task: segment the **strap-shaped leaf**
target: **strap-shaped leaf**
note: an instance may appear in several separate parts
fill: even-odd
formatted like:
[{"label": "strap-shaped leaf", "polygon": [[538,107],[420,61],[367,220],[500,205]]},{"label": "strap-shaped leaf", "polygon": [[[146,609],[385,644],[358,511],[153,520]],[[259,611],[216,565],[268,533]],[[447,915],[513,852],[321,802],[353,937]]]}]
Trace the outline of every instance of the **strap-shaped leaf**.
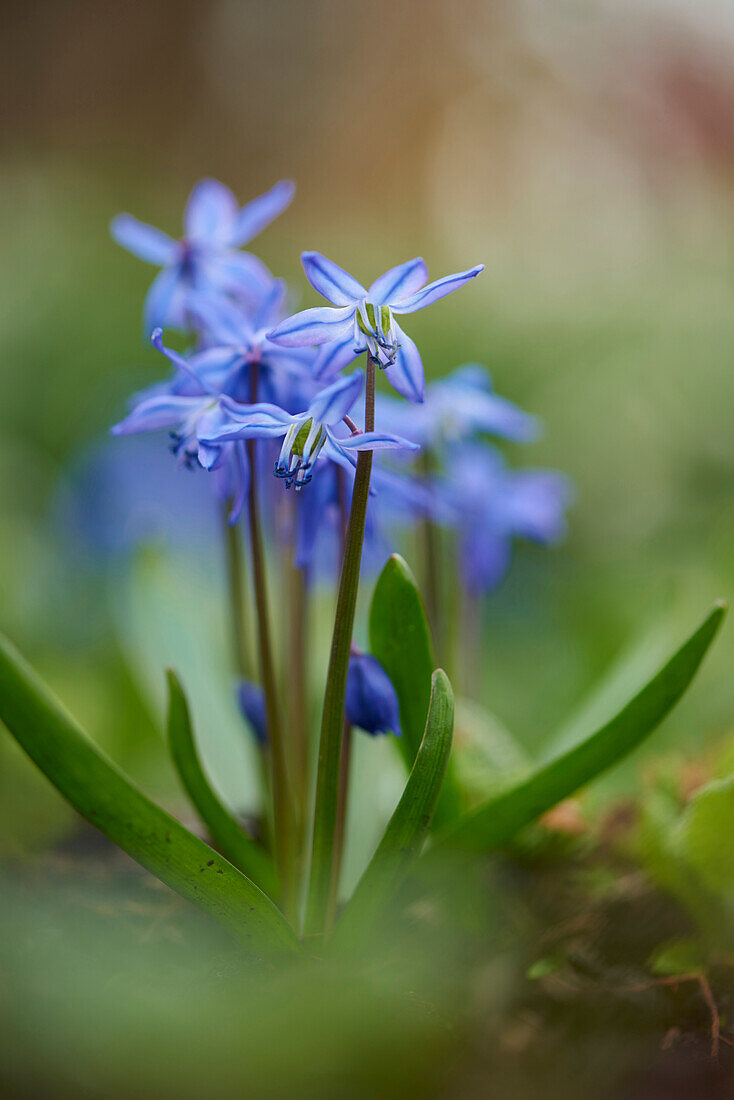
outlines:
[{"label": "strap-shaped leaf", "polygon": [[168,738],[172,758],[182,783],[191,801],[215,842],[225,857],[272,897],[277,897],[279,888],[278,877],[273,863],[265,852],[247,835],[234,815],[221,802],[204,771],[195,743],[187,699],[175,672],[169,669],[167,673],[168,693]]},{"label": "strap-shaped leaf", "polygon": [[510,841],[522,828],[620,760],[644,740],[664,718],[688,687],[719,627],[727,607],[719,602],[699,627],[656,675],[613,719],[582,742],[539,768],[511,788],[478,807],[437,838],[433,851],[450,847],[487,851],[497,848]]},{"label": "strap-shaped leaf", "polygon": [[296,950],[296,935],[272,901],[240,871],[150,800],[89,739],[6,638],[0,635],[0,718],[24,750],[73,807],[128,854],[168,886],[222,922],[258,954]]},{"label": "strap-shaped leaf", "polygon": [[[402,557],[394,553],[385,565],[376,583],[370,608],[369,625],[371,652],[381,663],[391,680],[398,697],[402,736],[397,742],[408,769],[412,767],[423,737],[429,706],[432,673],[435,667],[430,632],[422,599],[412,572]],[[434,820],[435,827],[447,825],[458,818],[461,808],[460,789],[450,762]]]},{"label": "strap-shaped leaf", "polygon": [[363,933],[374,923],[419,854],[429,829],[445,777],[452,744],[454,709],[451,685],[443,670],[436,670],[432,677],[430,702],[424,734],[401,798],[388,824],[382,839],[340,918],[335,934],[335,943],[357,942]]}]

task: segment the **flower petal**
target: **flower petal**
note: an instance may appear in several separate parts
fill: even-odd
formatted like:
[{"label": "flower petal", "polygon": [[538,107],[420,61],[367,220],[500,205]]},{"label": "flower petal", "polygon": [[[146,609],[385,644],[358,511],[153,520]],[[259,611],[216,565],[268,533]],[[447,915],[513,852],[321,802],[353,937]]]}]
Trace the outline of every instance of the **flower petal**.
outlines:
[{"label": "flower petal", "polygon": [[260,403],[249,405],[239,405],[230,399],[224,398],[217,407],[202,416],[197,431],[198,439],[205,443],[214,443],[232,440],[263,437],[268,438],[276,438],[286,432],[294,418],[277,406],[266,403]]},{"label": "flower petal", "polygon": [[274,342],[291,347],[320,345],[341,338],[351,331],[355,309],[352,305],[339,309],[324,307],[311,308],[298,313],[283,321],[267,334],[268,338]]},{"label": "flower petal", "polygon": [[311,251],[302,253],[301,259],[307,279],[315,289],[334,305],[343,306],[356,302],[367,295],[366,289],[352,276],[335,263],[319,253]]},{"label": "flower petal", "polygon": [[234,246],[244,246],[257,235],[289,206],[295,193],[295,184],[288,180],[281,180],[269,190],[242,207],[237,216],[230,243]]},{"label": "flower petal", "polygon": [[310,404],[307,414],[316,421],[328,425],[338,423],[349,411],[362,389],[364,381],[362,373],[358,371],[346,377],[343,377],[319,393]]},{"label": "flower petal", "polygon": [[155,277],[146,297],[144,309],[144,333],[149,334],[157,327],[170,327],[181,329],[186,327],[184,304],[186,285],[178,264],[165,268]]},{"label": "flower petal", "polygon": [[249,344],[254,335],[253,329],[243,309],[221,296],[212,294],[192,293],[186,296],[186,306],[206,332],[212,342],[221,346],[243,347]]},{"label": "flower petal", "polygon": [[184,215],[184,228],[187,239],[200,243],[221,244],[230,244],[238,214],[238,203],[230,189],[216,179],[206,178],[198,182],[194,187],[188,200]]},{"label": "flower petal", "polygon": [[165,266],[175,262],[179,247],[178,243],[168,235],[156,228],[140,221],[129,214],[123,213],[113,218],[110,227],[111,235],[116,242],[142,260],[156,265]]},{"label": "flower petal", "polygon": [[353,451],[368,450],[403,449],[412,450],[419,450],[419,445],[400,436],[389,433],[374,431],[370,431],[344,438],[337,439],[332,436],[332,440],[339,448]]},{"label": "flower petal", "polygon": [[251,307],[259,305],[271,286],[273,277],[265,264],[252,254],[224,249],[199,258],[194,266],[194,290],[205,293],[227,293]]},{"label": "flower petal", "polygon": [[424,400],[425,386],[425,376],[421,356],[415,343],[396,323],[397,339],[399,346],[394,364],[385,369],[385,375],[392,386],[403,396],[412,402],[420,403]]},{"label": "flower petal", "polygon": [[202,405],[202,396],[190,397],[174,396],[167,394],[161,394],[142,400],[122,421],[111,427],[111,433],[117,436],[173,428],[181,424],[189,414]]},{"label": "flower petal", "polygon": [[187,359],[172,349],[168,348],[163,344],[162,337],[162,329],[156,328],[151,335],[151,341],[154,347],[165,356],[177,370],[197,383],[203,393],[210,393],[214,392],[209,385],[197,374],[195,369]]},{"label": "flower petal", "polygon": [[402,300],[417,291],[425,285],[428,279],[428,270],[424,260],[418,257],[395,267],[386,272],[371,284],[368,293],[369,299],[376,304],[385,304]]},{"label": "flower petal", "polygon": [[444,277],[429,284],[409,297],[391,304],[392,311],[399,314],[407,314],[422,309],[459,288],[484,270],[484,265],[477,265],[469,270]]},{"label": "flower petal", "polygon": [[342,340],[332,342],[322,347],[313,364],[313,377],[321,381],[327,381],[334,377],[354,360],[361,353],[361,349],[354,347],[353,334],[350,329],[349,334]]}]

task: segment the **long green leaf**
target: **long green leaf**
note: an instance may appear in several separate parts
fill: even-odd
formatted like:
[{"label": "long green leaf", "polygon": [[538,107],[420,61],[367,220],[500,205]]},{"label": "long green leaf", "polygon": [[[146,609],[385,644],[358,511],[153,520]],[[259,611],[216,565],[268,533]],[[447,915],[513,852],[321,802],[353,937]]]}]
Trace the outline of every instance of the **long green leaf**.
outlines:
[{"label": "long green leaf", "polygon": [[335,933],[335,943],[357,942],[365,930],[372,926],[419,854],[431,823],[445,777],[452,744],[454,709],[452,690],[446,674],[440,669],[433,673],[429,709],[424,734],[404,790],[380,843],[342,914]]},{"label": "long green leaf", "polygon": [[191,801],[218,847],[227,859],[272,897],[278,897],[279,883],[274,865],[267,855],[244,831],[237,819],[221,802],[204,771],[195,743],[189,709],[184,691],[175,673],[169,669],[167,675],[169,705],[167,726],[170,752],[181,781]]},{"label": "long green leaf", "polygon": [[0,718],[24,750],[73,807],[128,854],[168,886],[222,922],[258,954],[297,950],[296,935],[271,900],[235,867],[147,798],[89,739],[6,638],[0,635]]},{"label": "long green leaf", "polygon": [[[376,583],[370,608],[369,627],[371,652],[379,660],[393,683],[399,702],[402,737],[396,742],[403,756],[407,769],[411,769],[422,740],[429,707],[432,674],[435,667],[430,632],[424,606],[414,576],[403,558],[394,553],[385,565]],[[433,824],[439,828],[455,821],[461,810],[460,789],[450,761]]]},{"label": "long green leaf", "polygon": [[433,852],[450,847],[488,851],[506,844],[525,826],[620,760],[644,740],[670,711],[689,685],[720,625],[727,607],[718,602],[701,625],[648,684],[612,720],[579,744],[538,769],[516,785],[478,807],[438,837]]}]

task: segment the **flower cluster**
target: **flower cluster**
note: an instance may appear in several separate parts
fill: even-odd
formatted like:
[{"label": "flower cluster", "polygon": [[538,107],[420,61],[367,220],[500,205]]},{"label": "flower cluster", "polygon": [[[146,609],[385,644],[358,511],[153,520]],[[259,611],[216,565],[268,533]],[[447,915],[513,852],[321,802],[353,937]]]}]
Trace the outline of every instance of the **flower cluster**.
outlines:
[{"label": "flower cluster", "polygon": [[[230,523],[237,523],[253,482],[271,483],[258,497],[280,518],[270,528],[291,542],[294,564],[312,578],[316,562],[338,568],[359,453],[393,451],[392,467],[377,463],[372,470],[365,542],[367,561],[386,556],[398,529],[418,524],[442,525],[458,531],[465,585],[470,592],[486,592],[498,583],[508,564],[512,539],[518,536],[549,544],[561,536],[569,489],[564,477],[549,471],[510,471],[488,437],[528,442],[537,436],[537,421],[494,392],[486,369],[467,365],[426,387],[421,352],[402,326],[403,319],[471,282],[482,270],[481,265],[430,282],[425,261],[419,257],[391,268],[367,287],[317,251],[303,252],[302,263],[308,281],[330,304],[289,315],[287,287],[244,247],[291,203],[294,186],[285,180],[241,208],[230,190],[211,178],[196,184],[185,209],[183,238],[178,241],[124,213],[112,222],[113,237],[137,256],[162,268],[147,294],[143,321],[153,344],[171,366],[169,377],[134,397],[128,415],[112,429],[117,436],[164,430],[179,467],[207,470],[215,494],[226,504]],[[370,710],[363,700],[385,696],[379,672],[362,657],[352,660],[348,692],[355,719],[372,732],[385,727],[399,733],[399,721],[389,706]],[[379,393],[361,428],[355,408],[365,388],[365,365],[388,382],[400,397]],[[183,331],[189,348],[180,354],[163,337],[167,328]],[[274,504],[278,482],[298,494],[287,507]],[[266,720],[261,713],[255,723],[262,740]],[[366,364],[354,364],[366,352]]]}]

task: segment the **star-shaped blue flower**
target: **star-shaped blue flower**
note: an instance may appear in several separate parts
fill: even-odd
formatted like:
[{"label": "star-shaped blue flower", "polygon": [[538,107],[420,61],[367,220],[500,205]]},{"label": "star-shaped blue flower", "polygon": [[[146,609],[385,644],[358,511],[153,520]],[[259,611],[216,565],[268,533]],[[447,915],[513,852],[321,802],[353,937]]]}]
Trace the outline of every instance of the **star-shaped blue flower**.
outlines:
[{"label": "star-shaped blue flower", "polygon": [[146,333],[157,327],[186,328],[185,296],[190,290],[225,293],[251,304],[257,304],[272,284],[272,277],[266,266],[254,256],[239,249],[250,241],[287,208],[293,197],[295,184],[285,180],[241,208],[230,189],[215,179],[205,179],[196,184],[189,198],[184,215],[184,237],[177,241],[158,229],[139,221],[129,214],[119,214],[111,223],[111,234],[117,242],[143,260],[163,268],[151,286],[146,299],[144,317]]},{"label": "star-shaped blue flower", "polygon": [[364,350],[382,367],[394,388],[412,402],[423,401],[425,386],[423,366],[418,348],[397,322],[394,316],[416,312],[464,285],[483,270],[482,264],[463,272],[447,276],[427,285],[428,273],[424,259],[416,258],[387,271],[366,289],[353,277],[333,262],[317,252],[304,252],[302,261],[306,275],[312,286],[337,308],[319,307],[305,310],[281,322],[268,336],[275,342],[290,347],[325,345],[314,366],[315,377],[325,381],[333,377]]}]

